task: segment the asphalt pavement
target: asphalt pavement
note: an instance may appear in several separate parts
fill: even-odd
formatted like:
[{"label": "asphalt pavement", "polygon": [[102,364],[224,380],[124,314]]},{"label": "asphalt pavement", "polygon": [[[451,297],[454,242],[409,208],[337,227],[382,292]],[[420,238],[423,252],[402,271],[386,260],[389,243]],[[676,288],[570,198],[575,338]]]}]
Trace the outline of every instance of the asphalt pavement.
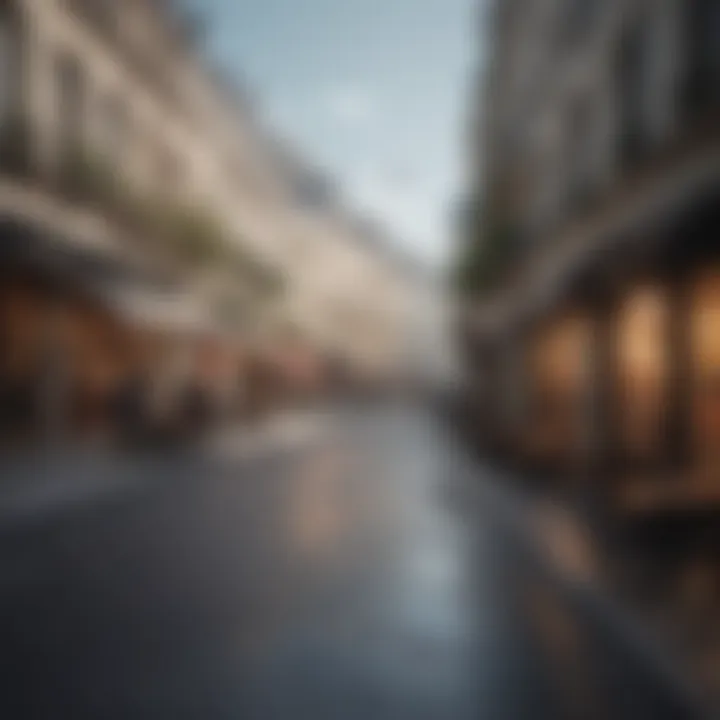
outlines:
[{"label": "asphalt pavement", "polygon": [[308,415],[272,440],[234,442],[233,431],[201,447],[132,454],[107,451],[3,460],[0,488],[0,716],[4,718],[187,718],[207,720],[230,718],[375,720],[558,717],[543,658],[530,640],[508,590],[502,546],[473,489],[471,464],[432,415],[413,407],[342,408]]}]

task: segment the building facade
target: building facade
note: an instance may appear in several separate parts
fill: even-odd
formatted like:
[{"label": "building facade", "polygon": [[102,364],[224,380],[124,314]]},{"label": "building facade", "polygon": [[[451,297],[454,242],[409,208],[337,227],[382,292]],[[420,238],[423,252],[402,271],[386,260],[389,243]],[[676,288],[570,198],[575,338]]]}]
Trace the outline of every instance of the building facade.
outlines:
[{"label": "building facade", "polygon": [[[359,252],[356,234],[336,221],[337,212],[329,206],[310,208],[297,192],[292,173],[247,100],[203,56],[198,42],[199,25],[173,2],[158,0],[9,0],[0,5],[0,250],[3,256],[1,363],[3,382],[10,396],[39,387],[45,409],[64,407],[64,413],[93,417],[119,379],[135,373],[151,373],[167,386],[169,377],[200,373],[223,395],[237,380],[240,355],[256,342],[278,342],[289,323],[307,350],[320,354],[340,348],[355,362],[397,340],[392,291],[368,292],[381,281],[339,282],[338,268],[356,264],[367,277],[385,277],[383,288],[396,282],[381,252]],[[336,316],[344,306],[373,319],[366,324],[383,338],[351,331]],[[60,355],[64,358],[51,373],[45,366]]]},{"label": "building facade", "polygon": [[475,424],[488,447],[537,471],[544,469],[567,490],[597,493],[617,507],[640,512],[720,501],[720,466],[716,449],[720,444],[720,269],[717,237],[720,202],[720,4],[715,0],[644,0],[500,0],[492,4],[487,17],[491,47],[485,77],[478,135],[477,183],[482,185],[482,210],[473,243],[496,250],[493,282],[478,289],[463,331],[475,401]]}]

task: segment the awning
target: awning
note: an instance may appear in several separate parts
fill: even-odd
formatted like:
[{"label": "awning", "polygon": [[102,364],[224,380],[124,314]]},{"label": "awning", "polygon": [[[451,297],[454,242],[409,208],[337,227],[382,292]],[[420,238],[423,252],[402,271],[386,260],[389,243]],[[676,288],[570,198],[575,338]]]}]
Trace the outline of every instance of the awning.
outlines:
[{"label": "awning", "polygon": [[[58,285],[81,293],[119,317],[136,326],[182,333],[215,333],[217,329],[211,314],[198,298],[158,277],[136,263],[116,247],[102,240],[103,233],[99,223],[69,228],[63,223],[53,226],[53,217],[42,214],[43,203],[28,208],[22,205],[10,213],[3,203],[9,198],[7,187],[0,182],[0,265],[6,273],[31,272]],[[17,193],[27,204],[34,199],[32,194]]]},{"label": "awning", "polygon": [[659,247],[665,240],[668,225],[697,199],[715,188],[720,180],[720,150],[714,149],[692,155],[671,172],[657,173],[608,210],[576,228],[571,228],[550,247],[539,245],[527,259],[525,269],[514,283],[493,300],[484,314],[485,324],[496,331],[506,329],[547,313],[567,296],[569,290],[588,269],[598,268],[610,257],[622,256],[623,251],[643,246],[649,251],[653,245]]},{"label": "awning", "polygon": [[216,327],[208,309],[196,298],[186,292],[178,291],[172,292],[156,290],[128,283],[100,284],[96,288],[101,301],[111,310],[127,321],[140,327],[189,334],[213,332]]}]

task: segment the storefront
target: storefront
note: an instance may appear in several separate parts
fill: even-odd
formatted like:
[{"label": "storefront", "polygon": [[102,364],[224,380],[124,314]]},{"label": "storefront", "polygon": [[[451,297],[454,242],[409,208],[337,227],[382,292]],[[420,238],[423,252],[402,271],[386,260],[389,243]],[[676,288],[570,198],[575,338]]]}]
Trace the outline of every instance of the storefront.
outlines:
[{"label": "storefront", "polygon": [[578,314],[572,313],[561,316],[548,323],[537,333],[531,345],[530,373],[529,436],[527,443],[532,457],[544,466],[552,468],[559,472],[571,472],[579,467],[586,444],[588,373],[588,359],[589,325],[587,319]]},{"label": "storefront", "polygon": [[701,270],[697,275],[692,287],[691,304],[691,328],[693,368],[691,392],[692,432],[692,453],[695,466],[698,470],[711,473],[715,478],[720,489],[720,267],[714,267]]},{"label": "storefront", "polygon": [[615,389],[617,408],[616,416],[617,428],[616,432],[617,452],[623,465],[630,472],[644,473],[661,463],[665,437],[663,433],[669,408],[668,388],[670,379],[668,350],[669,312],[667,292],[663,285],[643,283],[626,293],[619,305],[616,330]]},{"label": "storefront", "polygon": [[[500,452],[510,461],[525,458],[531,475],[547,469],[549,478],[578,484],[587,480],[619,508],[635,513],[683,512],[720,506],[720,248],[716,240],[720,222],[715,195],[709,194],[679,207],[661,223],[650,217],[642,219],[647,224],[617,237],[611,251],[577,253],[578,263],[569,263],[552,279],[558,285],[551,306],[535,312],[518,303],[510,317],[533,317],[533,323],[506,325],[484,339],[485,356],[494,360],[482,365],[488,392],[484,394],[485,426],[490,437],[500,429],[505,439]],[[509,358],[525,358],[525,367],[518,373]]]}]

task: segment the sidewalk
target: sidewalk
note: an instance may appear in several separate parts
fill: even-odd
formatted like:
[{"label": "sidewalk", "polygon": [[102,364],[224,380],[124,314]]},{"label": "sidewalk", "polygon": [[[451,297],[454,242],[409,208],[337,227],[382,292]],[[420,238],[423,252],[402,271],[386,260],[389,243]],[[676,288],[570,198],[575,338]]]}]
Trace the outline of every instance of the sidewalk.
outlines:
[{"label": "sidewalk", "polygon": [[0,528],[14,527],[28,522],[39,521],[103,500],[127,495],[145,486],[157,470],[152,465],[158,461],[148,456],[131,455],[111,448],[90,445],[84,446],[27,448],[0,456]]},{"label": "sidewalk", "polygon": [[586,641],[591,642],[586,650],[602,663],[612,662],[633,672],[622,680],[639,695],[638,685],[641,681],[649,695],[642,699],[655,707],[674,708],[679,714],[662,715],[673,717],[702,717],[699,708],[710,699],[694,678],[688,660],[668,635],[668,627],[659,626],[646,614],[626,588],[618,586],[614,577],[620,559],[609,554],[594,537],[582,519],[571,508],[525,494],[513,487],[513,483],[496,470],[486,467],[478,487],[478,501],[490,509],[494,520],[504,529],[516,555],[516,561],[535,569],[537,576],[552,592],[567,618],[583,627]]},{"label": "sidewalk", "polygon": [[0,456],[0,529],[18,526],[28,522],[35,522],[99,502],[126,497],[173,475],[186,463],[185,451],[189,449],[195,456],[241,463],[250,463],[278,453],[299,449],[317,438],[325,425],[319,412],[288,412],[253,426],[235,425],[219,430],[193,447],[168,447],[156,450],[124,450],[109,443],[72,444],[60,446],[41,445],[19,449],[6,449]]}]

